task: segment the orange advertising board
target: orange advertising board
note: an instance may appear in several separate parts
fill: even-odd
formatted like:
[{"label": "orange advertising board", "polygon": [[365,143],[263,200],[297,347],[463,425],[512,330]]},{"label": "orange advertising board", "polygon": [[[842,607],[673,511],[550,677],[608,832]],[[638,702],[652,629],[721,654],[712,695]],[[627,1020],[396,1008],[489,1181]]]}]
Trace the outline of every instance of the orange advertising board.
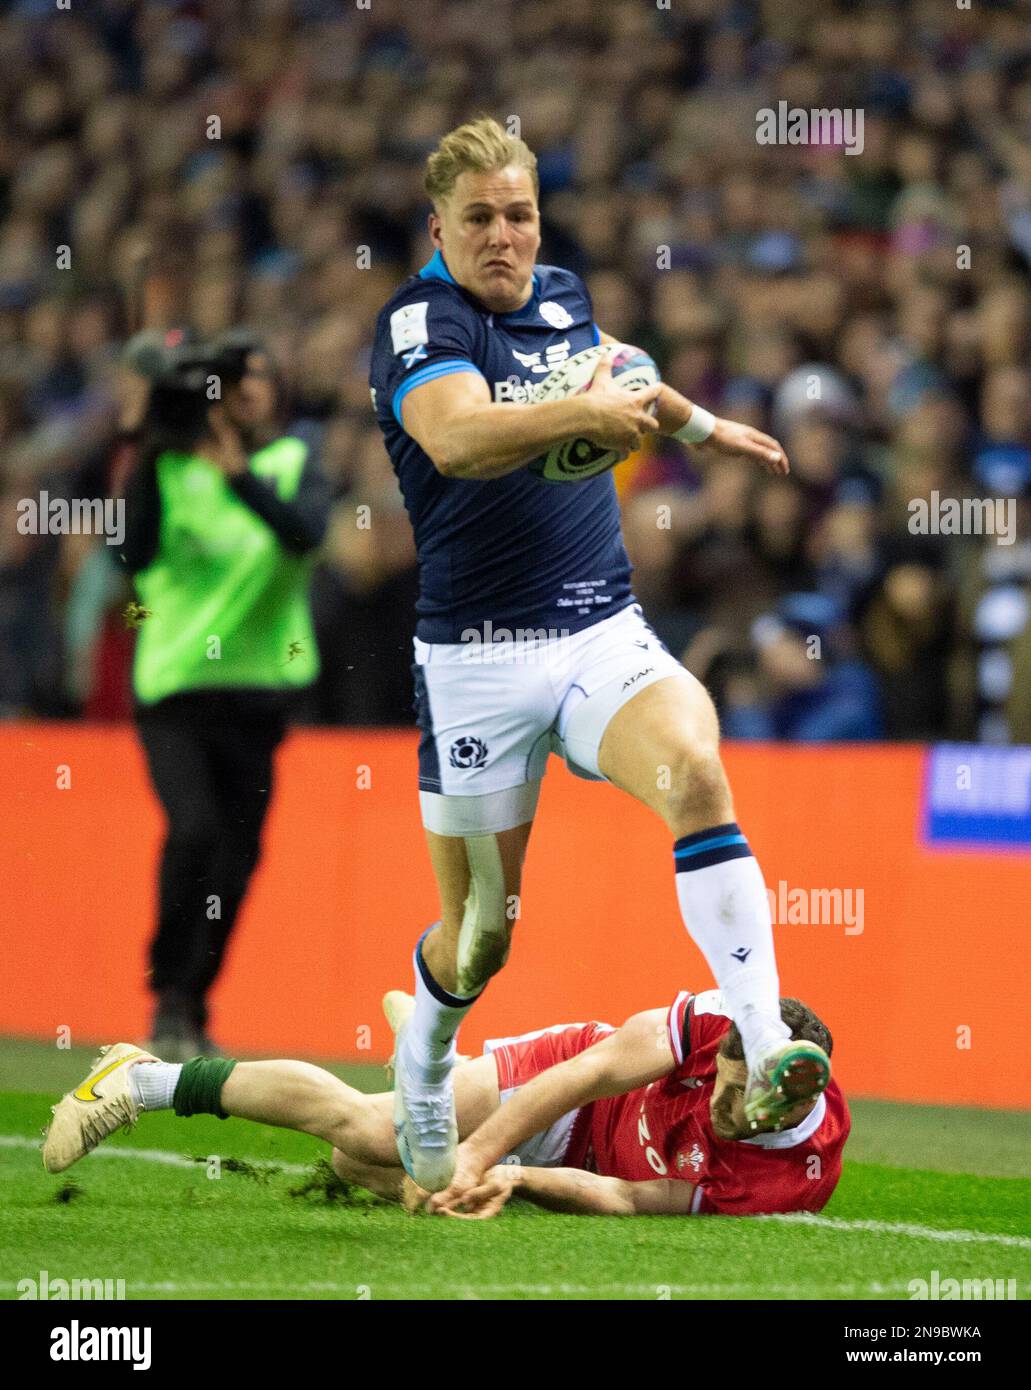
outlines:
[{"label": "orange advertising board", "polygon": [[[782,993],[800,996],[824,1018],[834,1034],[836,1072],[852,1095],[997,1107],[1031,1107],[1025,1026],[1028,995],[1027,913],[1031,865],[1026,855],[926,847],[918,831],[925,752],[919,747],[738,745],[724,749],[740,823],[758,858],[773,900]],[[383,1060],[392,1045],[378,1002],[388,988],[410,987],[412,946],[437,909],[434,884],[422,842],[415,785],[416,735],[407,731],[307,730],[292,733],[280,751],[264,854],[213,1001],[213,1035],[230,1052]],[[150,1016],[144,961],[153,919],[162,820],[133,730],[68,723],[0,726],[0,866],[3,874],[0,1033],[52,1038],[65,1026],[82,1042],[144,1038]],[[671,1000],[680,988],[711,988],[709,970],[679,921],[669,834],[658,819],[610,787],[578,781],[552,760],[530,848],[512,957],[467,1019],[462,1046],[563,1021],[621,1018]]]}]

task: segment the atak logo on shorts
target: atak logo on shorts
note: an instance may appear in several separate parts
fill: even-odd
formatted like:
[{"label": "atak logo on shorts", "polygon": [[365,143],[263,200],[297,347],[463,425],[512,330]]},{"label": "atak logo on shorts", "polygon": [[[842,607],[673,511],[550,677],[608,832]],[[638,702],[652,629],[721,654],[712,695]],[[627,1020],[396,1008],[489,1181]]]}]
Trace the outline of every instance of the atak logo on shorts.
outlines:
[{"label": "atak logo on shorts", "polygon": [[449,759],[451,766],[455,768],[468,770],[477,769],[485,765],[488,755],[487,746],[478,737],[467,735],[459,738],[451,745]]}]

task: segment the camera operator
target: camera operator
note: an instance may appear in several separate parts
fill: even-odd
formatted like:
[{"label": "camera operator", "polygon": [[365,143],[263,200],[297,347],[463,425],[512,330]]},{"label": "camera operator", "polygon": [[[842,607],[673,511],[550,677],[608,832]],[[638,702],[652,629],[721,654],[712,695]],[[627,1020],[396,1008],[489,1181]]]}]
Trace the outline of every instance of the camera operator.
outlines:
[{"label": "camera operator", "polygon": [[158,925],[150,950],[150,986],[156,997],[151,1046],[162,1058],[174,1060],[216,1050],[207,1033],[207,1000],[259,855],[261,834],[272,791],[274,751],[283,738],[294,701],[319,672],[308,594],[311,571],[328,522],[329,490],[306,442],[277,431],[280,396],[271,361],[259,340],[238,331],[205,348],[181,349],[153,386],[140,458],[127,489],[124,563],[136,579],[138,635],[133,668],[134,712],[154,786],[169,822],[160,865]]},{"label": "camera operator", "polygon": [[[67,596],[64,627],[66,699],[89,720],[105,722],[128,719],[131,714],[130,675],[133,635],[126,631],[123,615],[131,587],[117,553],[94,532],[72,532],[61,539],[61,577]],[[170,353],[188,341],[187,331],[179,327],[163,331],[144,330],[133,335],[123,348],[112,376],[117,411],[111,430],[90,450],[72,481],[72,495],[78,498],[101,499],[120,496],[139,456],[143,426],[153,382],[163,373]]]}]

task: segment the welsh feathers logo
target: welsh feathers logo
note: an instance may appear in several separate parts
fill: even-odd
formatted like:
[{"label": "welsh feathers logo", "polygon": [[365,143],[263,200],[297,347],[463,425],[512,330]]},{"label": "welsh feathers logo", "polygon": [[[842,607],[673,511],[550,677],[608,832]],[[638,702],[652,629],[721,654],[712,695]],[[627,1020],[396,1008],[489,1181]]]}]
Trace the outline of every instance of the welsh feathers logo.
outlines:
[{"label": "welsh feathers logo", "polygon": [[696,1176],[706,1156],[698,1144],[694,1143],[689,1154],[678,1153],[676,1163],[678,1170],[682,1170],[686,1166],[690,1166]]},{"label": "welsh feathers logo", "polygon": [[457,769],[468,770],[473,770],[483,767],[487,761],[488,753],[487,746],[478,738],[467,734],[455,740],[450,747],[449,759],[451,766]]},{"label": "welsh feathers logo", "polygon": [[545,301],[540,304],[539,309],[540,316],[549,324],[556,329],[561,330],[568,328],[574,322],[573,318],[563,306],[553,301]]}]

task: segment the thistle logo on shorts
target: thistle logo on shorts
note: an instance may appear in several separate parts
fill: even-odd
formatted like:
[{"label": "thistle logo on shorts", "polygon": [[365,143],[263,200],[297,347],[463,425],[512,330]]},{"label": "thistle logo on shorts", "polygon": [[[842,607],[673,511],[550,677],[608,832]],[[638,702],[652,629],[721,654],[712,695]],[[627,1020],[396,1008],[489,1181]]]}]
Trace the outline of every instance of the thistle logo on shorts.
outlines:
[{"label": "thistle logo on shorts", "polygon": [[488,753],[487,746],[478,737],[467,735],[459,738],[451,745],[449,759],[451,766],[458,769],[473,770],[483,767],[487,761]]}]

